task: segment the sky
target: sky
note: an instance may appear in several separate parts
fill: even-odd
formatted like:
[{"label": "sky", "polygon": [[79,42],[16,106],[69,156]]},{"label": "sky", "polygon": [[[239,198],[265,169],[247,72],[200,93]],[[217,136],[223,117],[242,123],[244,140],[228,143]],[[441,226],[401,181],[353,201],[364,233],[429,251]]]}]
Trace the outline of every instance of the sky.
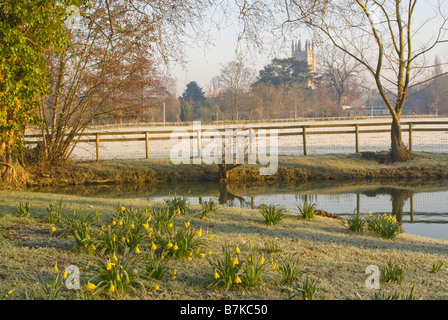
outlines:
[{"label": "sky", "polygon": [[[198,45],[186,49],[186,57],[187,63],[184,67],[178,66],[173,66],[171,75],[177,82],[177,92],[180,96],[185,89],[187,82],[196,81],[206,94],[208,92],[213,78],[219,75],[222,66],[236,59],[236,55],[235,51],[237,47],[238,29],[237,22],[230,24],[219,31],[213,30],[214,36],[213,45],[204,46]],[[291,54],[291,40],[295,41],[302,40],[302,44],[311,37],[306,31],[297,29],[294,35],[289,36],[286,40],[278,41],[278,39],[269,39],[273,34],[265,33],[266,45],[262,53],[257,52],[256,50],[249,52],[245,58],[248,67],[255,69],[258,72],[274,58],[289,58]],[[426,9],[430,10],[428,4],[433,4],[432,0],[424,0],[420,2],[414,19],[419,20],[425,12]],[[428,22],[424,29],[420,30],[420,35],[425,34],[432,36],[435,31]],[[438,55],[447,56],[446,51],[437,51]]]}]

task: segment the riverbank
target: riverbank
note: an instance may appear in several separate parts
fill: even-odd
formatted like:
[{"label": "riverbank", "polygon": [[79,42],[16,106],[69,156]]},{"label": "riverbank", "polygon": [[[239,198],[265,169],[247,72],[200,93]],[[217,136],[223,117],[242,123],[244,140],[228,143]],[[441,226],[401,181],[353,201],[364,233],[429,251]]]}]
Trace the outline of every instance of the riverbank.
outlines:
[{"label": "riverbank", "polygon": [[[254,183],[298,181],[302,182],[313,181],[346,181],[369,180],[398,179],[428,179],[435,180],[448,178],[448,154],[416,153],[414,160],[400,163],[382,163],[381,158],[384,154],[365,153],[365,154],[312,156],[300,157],[278,157],[278,169],[275,175],[260,176],[260,165],[243,165],[229,171],[227,182],[236,183]],[[195,165],[173,165],[169,159],[150,159],[148,160],[113,160],[97,162],[68,162],[61,166],[47,167],[40,166],[28,168],[30,175],[27,182],[27,186],[59,186],[82,185],[114,185],[130,183],[135,184],[152,184],[182,181],[219,181],[218,165]]]},{"label": "riverbank", "polygon": [[[318,216],[310,221],[302,219],[295,211],[289,214],[277,225],[266,225],[258,209],[246,209],[220,206],[217,211],[201,219],[199,215],[201,209],[200,205],[190,205],[191,212],[175,218],[174,228],[182,228],[188,221],[195,230],[201,230],[207,245],[205,257],[194,254],[193,259],[183,258],[168,259],[168,272],[162,280],[141,279],[144,289],[135,284],[135,289],[119,297],[120,299],[207,300],[255,299],[262,300],[270,299],[283,300],[290,299],[297,289],[297,283],[283,284],[281,272],[273,270],[272,259],[278,266],[290,256],[298,259],[299,284],[307,278],[317,282],[314,300],[372,299],[375,292],[385,298],[401,291],[403,299],[409,294],[415,284],[414,298],[429,300],[448,300],[447,264],[448,260],[448,242],[403,234],[392,240],[387,240],[370,233],[353,233],[339,220]],[[72,265],[82,267],[81,281],[84,286],[95,274],[95,265],[113,258],[109,255],[101,256],[74,249],[75,241],[72,236],[62,233],[63,225],[48,223],[47,210],[49,203],[60,201],[62,196],[35,192],[1,191],[0,196],[0,261],[1,270],[0,298],[25,299],[25,288],[30,293],[35,284],[24,276],[21,269],[34,276],[39,272],[47,279],[54,278],[54,268],[57,263],[61,277],[65,267]],[[246,261],[250,251],[249,242],[258,256],[263,256],[265,260],[260,285],[255,288],[245,288],[237,286],[227,291],[215,286],[214,269],[210,263],[223,257],[223,245],[229,244],[231,249],[240,248],[240,262]],[[62,200],[66,207],[67,214],[72,215],[73,210],[87,214],[99,213],[100,219],[107,225],[112,225],[112,214],[117,203],[117,199],[64,196]],[[397,262],[402,267],[407,265],[403,282],[382,283],[380,291],[366,289],[366,267],[374,265],[381,269],[390,261]],[[128,208],[142,209],[160,205],[146,200],[124,200],[119,203]],[[17,212],[17,204],[29,200],[32,205],[31,217],[19,218]],[[70,299],[74,293],[62,287],[58,299]],[[136,269],[144,273],[145,264],[142,256],[137,260]],[[445,262],[438,272],[432,273],[432,265],[440,261]],[[117,299],[110,295],[101,294],[98,299]],[[142,255],[150,249],[146,246],[141,245]],[[51,227],[56,227],[56,233],[52,234]],[[157,285],[159,290],[149,290]]]}]

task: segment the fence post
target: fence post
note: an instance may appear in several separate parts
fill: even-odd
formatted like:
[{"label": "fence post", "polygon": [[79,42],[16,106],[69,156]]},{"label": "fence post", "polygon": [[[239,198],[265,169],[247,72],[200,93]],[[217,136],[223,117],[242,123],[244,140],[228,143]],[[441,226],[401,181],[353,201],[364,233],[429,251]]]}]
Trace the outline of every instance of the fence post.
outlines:
[{"label": "fence post", "polygon": [[355,126],[355,130],[356,146],[356,152],[358,155],[359,151],[359,126],[357,123]]},{"label": "fence post", "polygon": [[146,159],[149,159],[149,137],[148,132],[145,132],[145,145],[146,155]]},{"label": "fence post", "polygon": [[98,162],[100,161],[99,146],[99,133],[96,133],[96,161]]},{"label": "fence post", "polygon": [[413,123],[409,123],[409,151],[412,152],[413,148],[413,142],[412,138],[413,132]]},{"label": "fence post", "polygon": [[197,130],[197,150],[198,148],[197,153],[198,151],[197,155],[199,159],[200,159],[202,155],[201,152],[201,130],[199,130],[201,129]]},{"label": "fence post", "polygon": [[303,142],[303,146],[304,156],[307,156],[307,149],[306,132],[306,128],[304,125],[302,128]]}]

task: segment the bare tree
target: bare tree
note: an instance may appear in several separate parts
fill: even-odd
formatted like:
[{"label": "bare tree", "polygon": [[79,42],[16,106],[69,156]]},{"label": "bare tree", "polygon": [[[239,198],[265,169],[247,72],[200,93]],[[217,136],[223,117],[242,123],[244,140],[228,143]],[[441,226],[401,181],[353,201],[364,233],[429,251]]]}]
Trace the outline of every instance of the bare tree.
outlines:
[{"label": "bare tree", "polygon": [[255,79],[255,71],[245,66],[244,62],[240,61],[233,61],[222,67],[220,74],[217,79],[219,83],[219,87],[222,91],[223,99],[225,99],[226,104],[230,110],[232,120],[240,120],[241,109],[245,109],[245,103],[248,102],[246,98],[252,84]]},{"label": "bare tree", "polygon": [[[160,66],[166,65],[174,61],[181,63],[186,59],[183,55],[189,35],[194,36],[203,12],[208,5],[208,0],[155,1],[139,0],[121,1],[93,0],[91,8],[82,13],[79,30],[69,28],[71,46],[67,47],[60,56],[50,52],[46,55],[53,81],[49,84],[53,93],[42,98],[38,113],[46,125],[42,132],[43,138],[42,155],[47,162],[58,162],[69,157],[76,145],[76,136],[84,131],[94,120],[107,115],[111,117],[122,116],[137,119],[143,117],[143,111],[156,106],[160,106],[160,102],[153,99],[156,89],[159,95],[165,96]],[[184,31],[188,25],[190,32]]]},{"label": "bare tree", "polygon": [[349,92],[360,78],[360,63],[351,58],[345,53],[333,48],[327,49],[326,47],[325,54],[320,55],[319,64],[319,73],[322,79],[333,93],[334,100],[340,108],[342,104],[343,97],[349,94]]},{"label": "bare tree", "polygon": [[[275,0],[271,8],[282,8],[283,15],[282,28],[283,33],[292,29],[295,33],[299,27],[307,27],[314,33],[316,37],[334,46],[359,63],[371,76],[375,83],[378,90],[392,117],[391,136],[391,156],[394,161],[404,161],[414,158],[402,141],[400,120],[404,105],[408,97],[409,88],[427,82],[434,77],[428,74],[431,66],[426,63],[425,57],[442,43],[446,42],[447,6],[446,1],[402,0],[379,1],[375,0],[308,0],[286,1]],[[252,17],[242,10],[242,18],[255,23],[260,17]],[[274,9],[270,9],[264,22],[272,19]],[[246,7],[254,1],[243,1],[242,7]],[[418,39],[426,30],[427,34]]]}]

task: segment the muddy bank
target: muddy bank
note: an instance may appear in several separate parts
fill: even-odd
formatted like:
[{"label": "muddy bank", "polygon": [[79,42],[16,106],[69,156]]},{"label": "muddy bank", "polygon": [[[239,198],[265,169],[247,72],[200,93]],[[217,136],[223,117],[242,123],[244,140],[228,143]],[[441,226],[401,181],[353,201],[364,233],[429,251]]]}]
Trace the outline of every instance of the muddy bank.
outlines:
[{"label": "muddy bank", "polygon": [[[416,153],[414,160],[401,163],[379,163],[378,158],[369,154],[296,157],[279,157],[278,162],[278,168],[275,175],[260,175],[260,165],[245,165],[235,168],[228,173],[228,181],[235,184],[242,183],[256,183],[298,181],[302,182],[313,181],[347,181],[391,179],[398,180],[428,179],[433,180],[448,179],[448,154]],[[219,181],[219,173],[217,165],[173,165],[169,159],[152,159],[148,160],[119,160],[96,162],[71,162],[64,165],[55,167],[39,167],[29,168],[30,178],[27,183],[28,187],[45,186],[100,185],[172,183],[194,181]]]}]

